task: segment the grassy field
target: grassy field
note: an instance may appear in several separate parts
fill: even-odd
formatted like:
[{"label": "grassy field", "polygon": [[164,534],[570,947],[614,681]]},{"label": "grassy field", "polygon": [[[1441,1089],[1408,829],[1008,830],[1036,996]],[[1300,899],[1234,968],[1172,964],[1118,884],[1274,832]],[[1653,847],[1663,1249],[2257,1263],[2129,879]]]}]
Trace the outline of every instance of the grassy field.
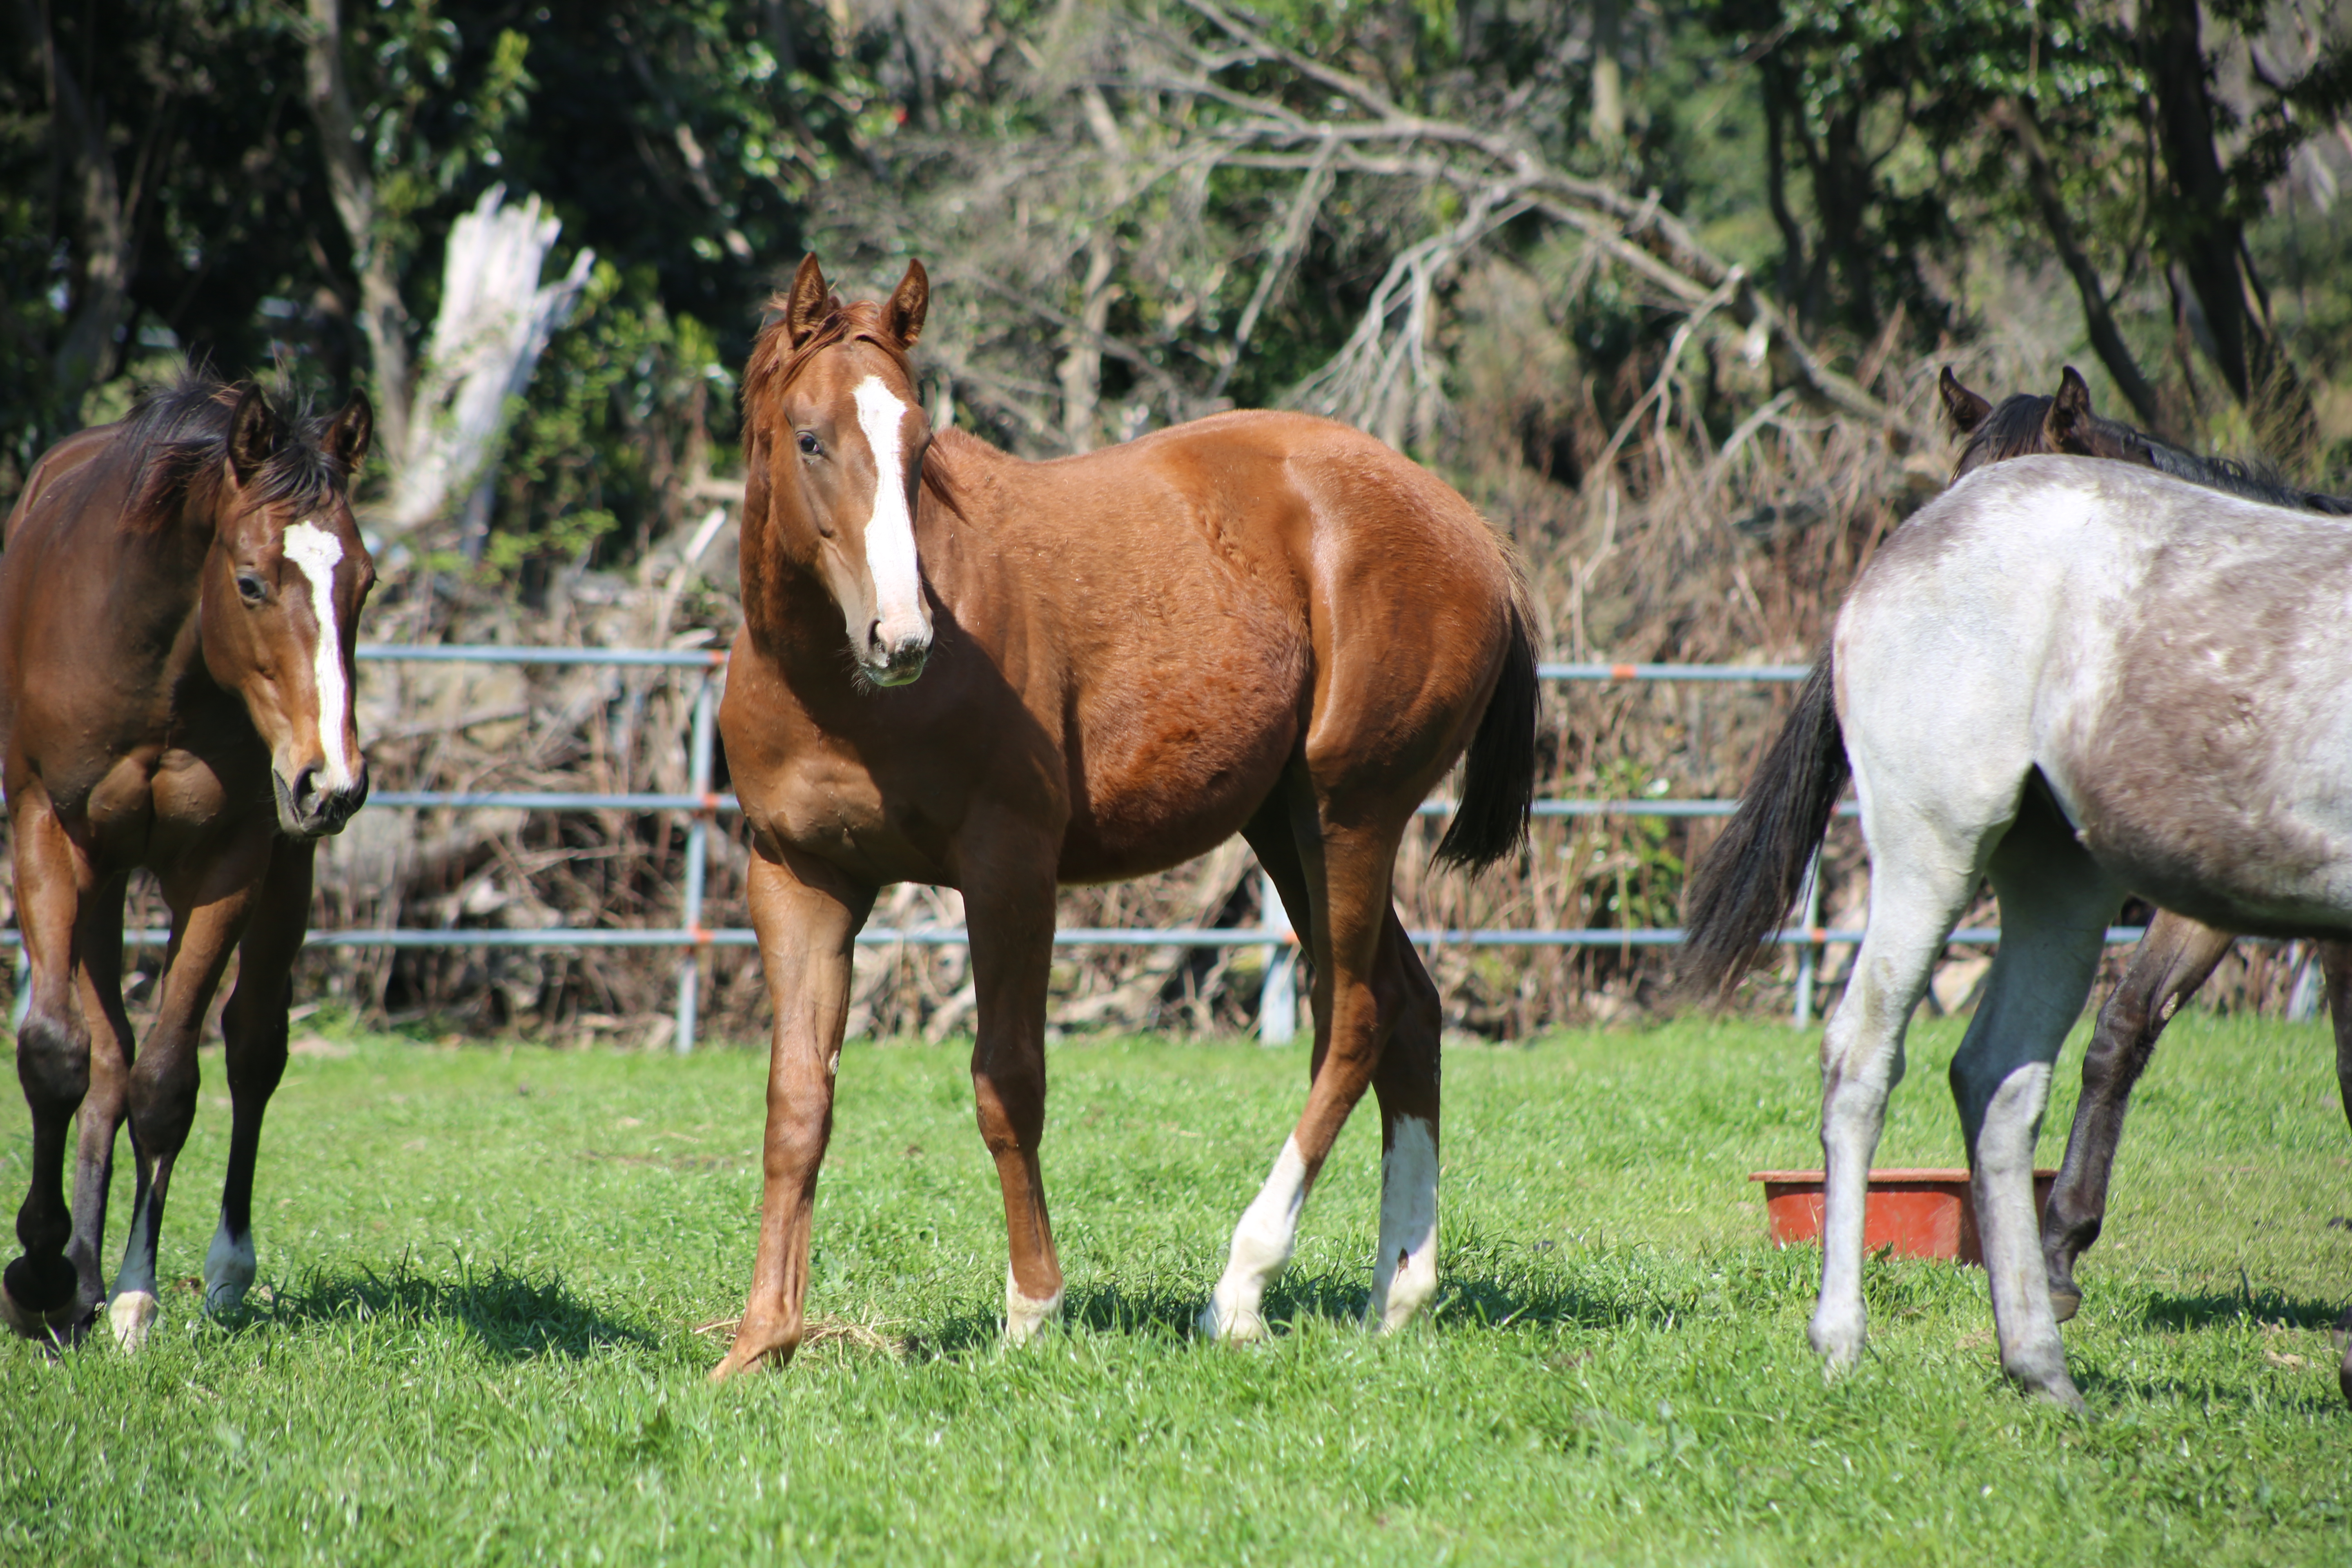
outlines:
[{"label": "grassy field", "polygon": [[[1376,1216],[1377,1120],[1357,1118],[1309,1205],[1297,1260],[1271,1301],[1278,1337],[1243,1351],[1192,1342],[1185,1327],[1220,1266],[1229,1228],[1298,1109],[1305,1052],[1144,1040],[1056,1045],[1046,1169],[1070,1280],[1067,1326],[1020,1353],[1001,1349],[1002,1208],[975,1131],[961,1048],[852,1044],[822,1194],[812,1307],[841,1330],[783,1373],[711,1389],[712,1322],[737,1311],[753,1249],[761,1061],[738,1050],[677,1059],[344,1036],[296,1062],[273,1111],[257,1205],[267,1299],[230,1322],[205,1321],[182,1285],[144,1356],[0,1345],[0,1563],[280,1562],[1016,1562],[2339,1563],[2352,1551],[2352,1418],[2338,1399],[2326,1330],[2352,1283],[2351,1152],[2321,1026],[2185,1017],[2173,1028],[2145,1088],[2070,1351],[2093,1420],[2026,1404],[1998,1375],[1981,1274],[1918,1262],[1873,1266],[1874,1356],[1827,1385],[1802,1343],[1816,1255],[1767,1246],[1750,1169],[1816,1163],[1814,1040],[1773,1025],[1681,1025],[1448,1053],[1444,1289],[1433,1320],[1382,1342],[1357,1331]],[[1882,1162],[1957,1163],[1958,1141],[1942,1075],[1957,1026],[1922,1024]],[[216,1055],[165,1237],[165,1278],[192,1283],[211,1230],[227,1120]],[[13,1089],[0,1102],[0,1194],[13,1205],[26,1184],[26,1118]],[[2053,1109],[2044,1162],[2061,1148],[2072,1088]]]}]

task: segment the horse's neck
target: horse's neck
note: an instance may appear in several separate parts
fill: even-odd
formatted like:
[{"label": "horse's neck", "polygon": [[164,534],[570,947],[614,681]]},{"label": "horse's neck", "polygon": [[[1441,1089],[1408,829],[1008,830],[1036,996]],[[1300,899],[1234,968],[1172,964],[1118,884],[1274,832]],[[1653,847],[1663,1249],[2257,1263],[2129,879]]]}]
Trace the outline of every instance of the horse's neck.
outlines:
[{"label": "horse's neck", "polygon": [[213,531],[206,521],[182,516],[153,532],[119,532],[112,542],[117,554],[108,578],[109,622],[115,633],[106,642],[126,667],[121,673],[131,681],[184,691],[192,675],[203,687],[213,684],[202,660],[198,621],[204,566]]}]

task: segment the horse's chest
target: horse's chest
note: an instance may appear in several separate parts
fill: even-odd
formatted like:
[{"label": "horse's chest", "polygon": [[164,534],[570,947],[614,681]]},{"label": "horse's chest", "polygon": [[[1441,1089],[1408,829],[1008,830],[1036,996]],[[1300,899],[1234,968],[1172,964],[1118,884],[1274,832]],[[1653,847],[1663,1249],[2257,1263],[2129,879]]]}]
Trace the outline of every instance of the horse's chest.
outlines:
[{"label": "horse's chest", "polygon": [[141,863],[173,857],[190,845],[214,840],[235,830],[257,793],[257,780],[245,776],[252,771],[174,749],[144,749],[120,759],[90,785],[79,809],[93,837],[117,863]]}]

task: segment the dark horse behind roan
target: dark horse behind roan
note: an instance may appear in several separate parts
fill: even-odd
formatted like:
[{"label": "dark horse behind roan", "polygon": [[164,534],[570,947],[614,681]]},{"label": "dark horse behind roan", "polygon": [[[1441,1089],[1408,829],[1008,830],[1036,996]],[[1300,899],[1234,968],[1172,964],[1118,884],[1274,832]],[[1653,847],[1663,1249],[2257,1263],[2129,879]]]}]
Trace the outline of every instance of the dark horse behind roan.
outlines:
[{"label": "dark horse behind roan", "polygon": [[[30,964],[30,994],[16,1060],[33,1121],[29,1190],[16,1222],[23,1252],[0,1276],[0,1320],[26,1336],[69,1342],[86,1332],[109,1297],[100,1267],[116,1134],[128,1115],[138,1169],[131,1231],[108,1313],[126,1349],[142,1342],[157,1317],[156,1245],[172,1170],[196,1110],[198,1034],[234,950],[241,963],[222,1021],[233,1121],[219,1227],[203,1266],[206,1306],[234,1306],[255,1276],[249,1201],[260,1121],[287,1060],[289,973],[306,931],[315,839],[341,826],[367,793],[351,701],[356,621],[374,574],[346,497],[368,443],[371,412],[362,395],[326,417],[276,405],[257,387],[190,373],[142,401],[123,422],[79,432],[42,456],[8,520],[0,563],[0,731],[18,915]],[[156,875],[173,922],[153,1023],[135,1053],[120,984],[126,879],[140,867]],[[60,1173],[78,1112],[71,1209]]]},{"label": "dark horse behind roan", "polygon": [[[2043,1216],[2042,1242],[2054,1311],[2061,1321],[2074,1316],[2082,1300],[2073,1266],[2102,1232],[2111,1170],[2132,1089],[2147,1065],[2158,1037],[2179,1007],[2199,989],[2236,941],[2235,936],[2173,912],[2158,910],[2101,1012],[2084,1061],[2083,1088],[2061,1170]],[[2266,503],[2329,515],[2352,516],[2352,499],[2294,489],[2237,462],[2199,457],[2093,412],[2085,383],[2070,365],[2055,395],[2013,395],[1996,406],[1944,370],[1939,391],[1954,434],[1967,438],[1952,479],[1994,462],[2046,452],[2104,458],[2147,466],[2188,481]],[[2316,942],[2336,1039],[2336,1069],[2347,1120],[2352,1118],[2352,942]],[[2346,1398],[2352,1401],[2352,1358],[2343,1373]]]}]

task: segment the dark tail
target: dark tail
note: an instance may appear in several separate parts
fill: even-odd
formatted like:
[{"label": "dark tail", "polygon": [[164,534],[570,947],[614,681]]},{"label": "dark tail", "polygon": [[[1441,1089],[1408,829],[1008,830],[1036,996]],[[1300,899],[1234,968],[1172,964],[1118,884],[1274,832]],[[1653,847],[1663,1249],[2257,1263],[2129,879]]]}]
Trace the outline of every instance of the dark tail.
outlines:
[{"label": "dark tail", "polygon": [[1825,650],[1802,689],[1798,703],[1749,784],[1727,828],[1694,869],[1685,890],[1680,980],[1686,992],[1719,1003],[1754,963],[1767,941],[1776,933],[1801,888],[1808,862],[1822,841],[1850,771],[1835,707],[1832,654]]},{"label": "dark tail", "polygon": [[1461,804],[1435,851],[1439,861],[1480,869],[1516,851],[1526,840],[1531,812],[1537,765],[1536,736],[1539,688],[1535,647],[1529,633],[1530,615],[1522,593],[1515,590],[1511,610],[1511,633],[1503,668],[1468,751]]}]

